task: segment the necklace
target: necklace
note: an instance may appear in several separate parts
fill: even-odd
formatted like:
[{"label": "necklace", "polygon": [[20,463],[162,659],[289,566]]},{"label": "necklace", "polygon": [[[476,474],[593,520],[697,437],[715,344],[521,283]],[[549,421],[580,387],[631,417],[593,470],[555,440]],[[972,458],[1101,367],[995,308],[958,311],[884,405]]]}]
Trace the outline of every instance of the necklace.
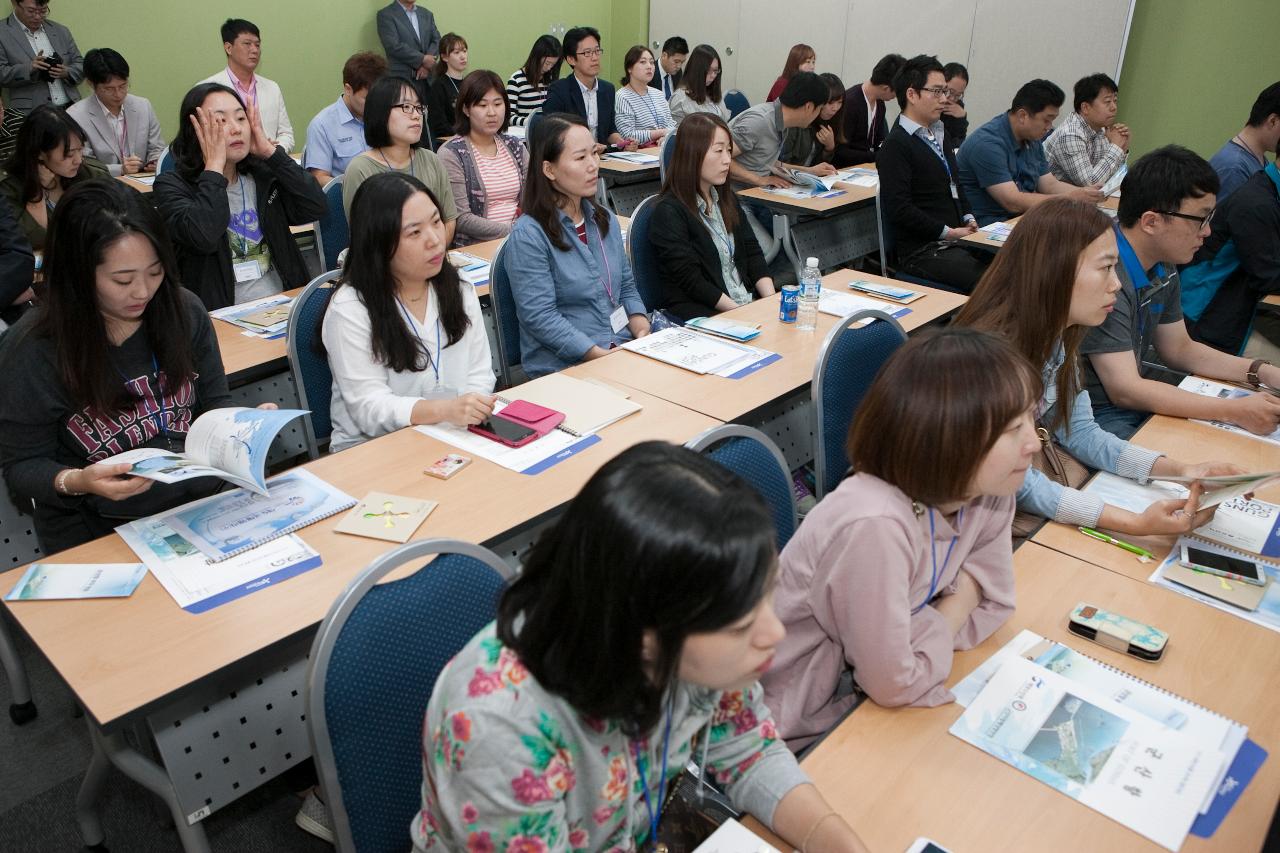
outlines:
[{"label": "necklace", "polygon": [[1247,151],[1260,162],[1265,164],[1265,157],[1252,149],[1242,138],[1239,133],[1231,139]]}]

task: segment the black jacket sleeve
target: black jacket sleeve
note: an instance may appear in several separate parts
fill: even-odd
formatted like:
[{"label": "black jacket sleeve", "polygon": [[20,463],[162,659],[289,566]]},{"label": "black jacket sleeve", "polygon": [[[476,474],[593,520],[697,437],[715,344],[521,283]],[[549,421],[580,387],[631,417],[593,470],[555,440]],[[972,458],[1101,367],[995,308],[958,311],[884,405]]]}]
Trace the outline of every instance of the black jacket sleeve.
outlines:
[{"label": "black jacket sleeve", "polygon": [[454,93],[452,85],[442,75],[433,80],[427,93],[427,117],[430,134],[435,139],[452,135],[454,131],[455,114],[453,101]]},{"label": "black jacket sleeve", "polygon": [[908,148],[895,140],[884,144],[877,153],[875,161],[879,175],[881,202],[886,220],[893,229],[895,243],[911,242],[916,243],[937,240],[946,224],[913,204],[911,189],[912,168]]},{"label": "black jacket sleeve", "polygon": [[283,148],[277,146],[271,157],[264,161],[282,194],[282,203],[289,225],[305,225],[315,222],[327,213],[327,204],[323,191],[313,176],[295,162]]},{"label": "black jacket sleeve", "polygon": [[12,206],[0,199],[0,311],[9,307],[32,286],[34,271],[34,255],[31,245],[19,227]]},{"label": "black jacket sleeve", "polygon": [[153,201],[164,219],[171,239],[180,253],[187,251],[199,254],[212,254],[226,245],[226,232],[230,222],[230,209],[227,194],[227,180],[221,173],[205,170],[198,175],[194,184],[189,183],[176,172],[170,172],[159,175],[153,185]]},{"label": "black jacket sleeve", "polygon": [[704,252],[699,251],[700,240],[709,238],[695,232],[693,218],[680,202],[671,197],[665,197],[656,205],[650,224],[650,243],[655,254],[663,294],[661,306],[685,320],[714,313],[714,307],[723,293],[720,286],[708,274]]},{"label": "black jacket sleeve", "polygon": [[875,161],[875,153],[871,150],[867,129],[867,104],[860,85],[856,85],[846,92],[844,107],[844,135],[847,142],[837,147],[835,165],[839,168]]}]

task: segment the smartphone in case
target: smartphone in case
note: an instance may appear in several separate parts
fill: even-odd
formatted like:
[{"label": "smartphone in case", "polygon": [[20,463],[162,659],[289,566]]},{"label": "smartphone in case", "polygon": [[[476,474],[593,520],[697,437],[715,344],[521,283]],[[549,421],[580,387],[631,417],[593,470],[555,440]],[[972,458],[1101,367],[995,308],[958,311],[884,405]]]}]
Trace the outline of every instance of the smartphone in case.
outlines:
[{"label": "smartphone in case", "polygon": [[503,418],[499,415],[491,415],[488,419],[478,424],[467,427],[468,431],[511,447],[519,447],[530,442],[538,437],[538,433],[533,429]]},{"label": "smartphone in case", "polygon": [[1205,550],[1184,544],[1181,548],[1180,564],[1188,568],[1202,571],[1218,576],[1259,586],[1265,586],[1268,578],[1262,567],[1257,562]]}]

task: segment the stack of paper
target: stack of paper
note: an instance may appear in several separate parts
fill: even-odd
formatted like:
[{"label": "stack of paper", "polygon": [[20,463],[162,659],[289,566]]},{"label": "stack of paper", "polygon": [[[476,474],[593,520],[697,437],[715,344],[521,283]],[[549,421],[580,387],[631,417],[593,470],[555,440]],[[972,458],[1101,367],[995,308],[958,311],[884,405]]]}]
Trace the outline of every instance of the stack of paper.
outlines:
[{"label": "stack of paper", "polygon": [[911,308],[887,303],[883,301],[853,294],[824,288],[819,294],[819,312],[842,318],[860,310],[878,310],[896,319],[911,313]]},{"label": "stack of paper", "polygon": [[1149,578],[1150,582],[1270,630],[1280,633],[1280,570],[1266,562],[1259,562],[1269,581],[1260,600],[1252,610],[1224,600],[1219,595],[1231,592],[1236,585],[1247,586],[1239,582],[1211,575],[1211,583],[1225,589],[1214,595],[1209,595],[1202,591],[1172,580],[1168,576],[1171,567],[1176,567],[1181,556],[1180,549],[1176,547]]},{"label": "stack of paper", "polygon": [[714,338],[681,328],[669,328],[623,344],[621,348],[701,374],[712,374],[729,378],[739,377],[781,357],[775,353],[731,341]]},{"label": "stack of paper", "polygon": [[266,338],[278,337],[286,332],[287,324],[293,301],[291,297],[278,294],[248,302],[217,309],[209,313],[212,317],[234,325],[244,330],[247,335]]},{"label": "stack of paper", "polygon": [[606,157],[636,164],[643,165],[655,165],[659,163],[659,157],[652,154],[642,153],[638,151],[618,151],[608,153]]},{"label": "stack of paper", "polygon": [[[416,426],[417,431],[453,446],[471,456],[479,457],[521,474],[535,475],[583,451],[602,440],[598,435],[577,436],[558,428],[520,447],[511,447],[447,423]],[[494,407],[494,414],[500,413],[507,404],[499,400]]]},{"label": "stack of paper", "polygon": [[752,325],[738,323],[719,317],[698,317],[685,322],[686,327],[718,336],[741,342],[749,341],[759,336],[760,332],[760,324]]},{"label": "stack of paper", "polygon": [[449,261],[457,270],[460,279],[465,282],[477,287],[488,284],[491,276],[491,263],[484,259],[465,252],[455,250],[449,252],[448,257]]},{"label": "stack of paper", "polygon": [[1012,232],[1013,228],[1009,223],[1003,222],[994,222],[980,228],[979,232],[989,240],[995,242],[1004,242]]}]

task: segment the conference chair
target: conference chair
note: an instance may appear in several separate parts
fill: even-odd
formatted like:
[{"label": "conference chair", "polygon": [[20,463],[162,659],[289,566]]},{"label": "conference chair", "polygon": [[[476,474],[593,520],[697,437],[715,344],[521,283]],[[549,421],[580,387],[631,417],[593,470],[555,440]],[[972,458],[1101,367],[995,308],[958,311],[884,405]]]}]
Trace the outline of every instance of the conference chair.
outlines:
[{"label": "conference chair", "polygon": [[889,258],[895,257],[892,230],[886,227],[881,201],[880,187],[877,183],[875,199],[876,222],[878,241],[880,249],[879,256],[882,275],[902,281],[921,285],[952,292],[959,292],[955,287],[898,271],[889,262]]},{"label": "conference chair", "polygon": [[708,429],[686,443],[686,447],[709,457],[740,476],[758,490],[768,506],[774,522],[779,553],[784,548],[798,526],[797,510],[791,475],[785,459],[775,444],[763,433],[756,429],[738,424],[722,424]]},{"label": "conference chair", "polygon": [[660,281],[655,253],[649,239],[649,228],[652,215],[659,198],[657,195],[649,195],[633,210],[626,238],[626,250],[631,261],[634,280],[639,294],[647,309],[651,312],[657,309],[662,299]]},{"label": "conference chair", "polygon": [[157,170],[157,174],[163,174],[175,170],[176,166],[170,147],[166,146],[162,152],[158,160]]},{"label": "conference chair", "polygon": [[820,500],[839,484],[851,464],[844,451],[847,435],[855,413],[881,366],[906,339],[906,334],[897,320],[881,310],[862,309],[845,316],[828,332],[821,345],[816,361],[811,387],[816,422],[814,468],[816,497]]},{"label": "conference chair", "polygon": [[[0,573],[38,559],[42,555],[30,514],[23,515],[12,500],[8,488],[0,488],[0,542],[3,546],[0,556]],[[11,701],[8,714],[15,725],[22,725],[36,718],[38,710],[32,699],[27,672],[14,643],[6,616],[0,613],[0,665],[4,670],[10,687]],[[2,591],[6,594],[19,577],[17,571],[4,578]]]},{"label": "conference chair", "polygon": [[348,247],[350,238],[349,227],[342,201],[342,192],[343,176],[339,175],[327,182],[323,189],[327,205],[327,213],[318,220],[316,231],[317,248],[323,268],[327,270],[337,269],[339,255]]},{"label": "conference chair", "polygon": [[500,377],[503,387],[510,387],[519,382],[522,377],[519,321],[510,280],[504,264],[505,240],[498,250],[491,265],[490,278],[490,296],[492,302]]},{"label": "conference chair", "polygon": [[303,419],[304,435],[309,459],[319,459],[322,444],[327,444],[332,432],[330,409],[333,377],[326,357],[317,351],[321,319],[341,275],[341,270],[334,269],[324,273],[311,281],[295,300],[287,323],[287,354],[290,372],[298,394],[300,407],[310,411]]},{"label": "conference chair", "polygon": [[731,119],[736,117],[750,106],[749,101],[743,92],[737,89],[732,89],[724,94],[723,101],[725,105],[729,110],[731,115]]},{"label": "conference chair", "polygon": [[[421,807],[423,720],[434,685],[444,665],[495,617],[500,593],[514,573],[496,554],[480,546],[452,539],[434,538],[407,543],[376,558],[352,580],[330,608],[313,642],[307,673],[307,719],[310,741],[324,799],[331,815],[338,852],[376,853],[407,850],[408,827]],[[380,583],[386,575],[411,565],[419,568],[407,577]]]},{"label": "conference chair", "polygon": [[542,119],[542,110],[540,106],[528,115],[525,122],[525,136],[526,144],[532,151],[532,136],[535,124]]},{"label": "conference chair", "polygon": [[675,142],[676,130],[672,129],[664,138],[660,147],[660,181],[665,183],[666,175],[673,157]]}]

